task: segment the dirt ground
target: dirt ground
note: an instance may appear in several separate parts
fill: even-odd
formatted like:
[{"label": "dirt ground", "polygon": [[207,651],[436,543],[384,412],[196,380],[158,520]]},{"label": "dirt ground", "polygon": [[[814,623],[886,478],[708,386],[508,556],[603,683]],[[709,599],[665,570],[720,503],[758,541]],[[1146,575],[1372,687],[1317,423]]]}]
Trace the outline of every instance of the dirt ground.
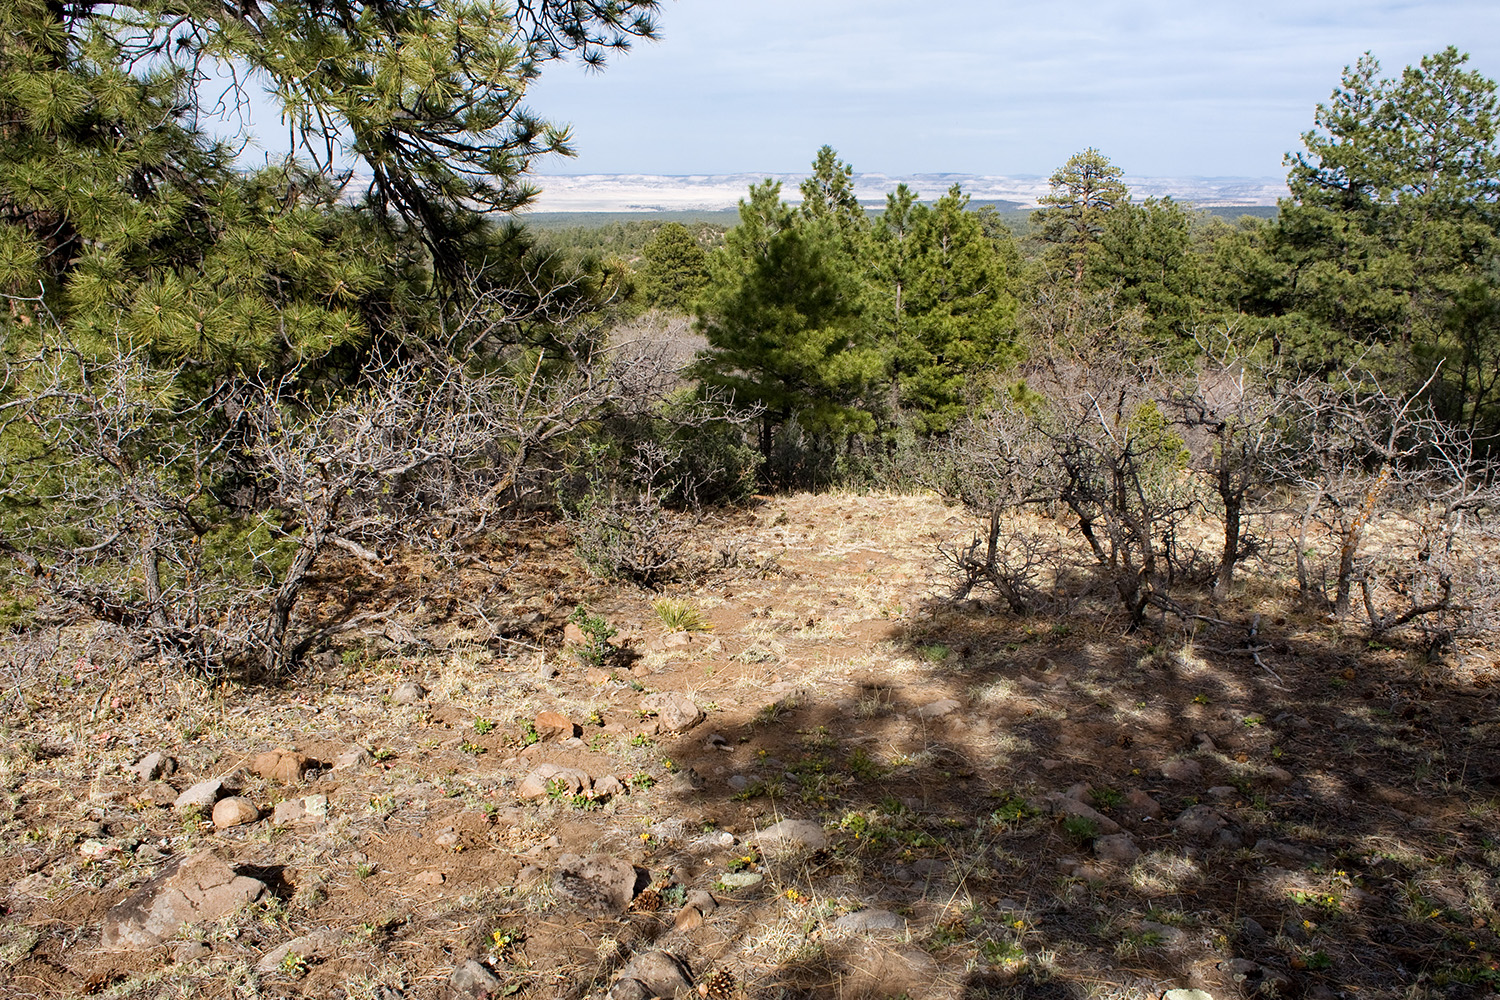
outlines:
[{"label": "dirt ground", "polygon": [[[1500,993],[1500,656],[1473,644],[1437,663],[1395,638],[1372,644],[1355,628],[1296,610],[1286,580],[1254,576],[1211,616],[1231,625],[1160,620],[1130,635],[1114,617],[1088,605],[1067,616],[1020,618],[980,599],[953,603],[936,546],[966,541],[978,526],[963,510],[930,497],[830,494],[766,498],[700,529],[690,581],[656,594],[590,579],[561,527],[520,530],[465,568],[444,573],[413,559],[372,574],[351,562],[329,571],[318,595],[327,613],[352,607],[370,616],[277,684],[210,681],[112,659],[106,639],[75,629],[56,643],[15,635],[4,675],[0,818],[0,994],[17,997],[267,997],[622,996],[643,955],[671,954],[695,994],[728,997],[1155,997],[1179,987],[1215,997],[1487,997]],[[261,899],[143,949],[106,951],[101,938],[112,909],[190,852],[205,848],[268,887]],[[581,906],[566,873],[576,856],[618,859],[638,873],[626,908]],[[191,784],[218,777],[265,815],[227,828],[172,803]],[[616,632],[596,656],[565,640],[566,623],[580,606]],[[538,798],[521,797],[527,775],[544,763],[586,771],[598,795],[553,779]],[[279,748],[308,758],[301,775],[257,775],[257,755]],[[773,848],[756,836],[784,819],[811,820],[818,835]],[[276,824],[275,804],[324,795],[327,814]],[[678,599],[707,627],[672,632],[655,603]],[[658,697],[686,694],[704,718],[679,731]],[[176,769],[153,783],[130,769],[151,751],[174,758]],[[488,977],[472,988],[452,975],[472,959]],[[562,715],[572,732],[550,736],[544,711]],[[276,951],[316,933],[316,947]]]}]

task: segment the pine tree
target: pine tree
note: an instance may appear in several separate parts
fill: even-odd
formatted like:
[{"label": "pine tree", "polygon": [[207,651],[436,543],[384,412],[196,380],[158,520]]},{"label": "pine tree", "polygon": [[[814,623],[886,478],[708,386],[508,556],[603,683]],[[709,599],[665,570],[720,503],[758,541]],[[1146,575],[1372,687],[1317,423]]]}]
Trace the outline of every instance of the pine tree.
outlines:
[{"label": "pine tree", "polygon": [[880,358],[866,341],[860,320],[861,280],[826,227],[804,217],[781,200],[779,183],[770,181],[750,187],[749,198],[740,202],[740,224],[726,235],[725,245],[710,257],[710,280],[701,301],[699,327],[710,342],[696,369],[704,385],[730,392],[738,405],[763,407],[759,445],[764,457],[771,456],[777,429],[795,418],[804,429],[817,433],[870,430],[874,423],[860,404],[865,389],[879,374]]},{"label": "pine tree", "polygon": [[1051,191],[1038,200],[1044,207],[1036,213],[1035,219],[1045,240],[1056,248],[1056,254],[1077,285],[1081,285],[1090,247],[1096,244],[1105,227],[1105,216],[1116,207],[1128,203],[1130,194],[1120,179],[1124,172],[1094,147],[1071,156],[1049,179]]},{"label": "pine tree", "polygon": [[679,311],[689,311],[706,284],[708,255],[688,230],[681,223],[669,222],[660,227],[643,248],[641,272],[644,296],[649,305]]},{"label": "pine tree", "polygon": [[1013,359],[1016,302],[1011,292],[1003,256],[985,233],[979,219],[967,210],[968,198],[957,185],[931,207],[915,204],[913,194],[903,186],[888,198],[887,212],[875,226],[876,305],[871,317],[889,359],[889,375],[895,408],[920,433],[944,432],[968,411],[972,395],[995,369]]}]

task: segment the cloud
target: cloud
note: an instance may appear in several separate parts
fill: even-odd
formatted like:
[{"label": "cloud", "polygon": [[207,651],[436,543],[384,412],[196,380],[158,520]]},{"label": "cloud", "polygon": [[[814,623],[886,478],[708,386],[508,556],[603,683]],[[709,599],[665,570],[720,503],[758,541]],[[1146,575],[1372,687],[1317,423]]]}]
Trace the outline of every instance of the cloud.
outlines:
[{"label": "cloud", "polygon": [[581,152],[576,168],[590,172],[790,172],[804,169],[819,144],[830,142],[860,168],[894,172],[1047,173],[1076,149],[1095,144],[1135,173],[1263,176],[1280,172],[1282,156],[1311,123],[1313,104],[1328,97],[1343,66],[1371,48],[1391,72],[1458,39],[1474,44],[1474,66],[1492,77],[1500,70],[1500,6],[1489,0],[1454,0],[1427,4],[1269,0],[1249,7],[1220,0],[1080,1],[1066,6],[953,0],[916,5],[878,0],[758,0],[752,5],[696,0],[664,8],[664,40],[618,58],[604,74],[585,76],[567,67],[550,67],[530,102],[540,113],[574,123]]}]

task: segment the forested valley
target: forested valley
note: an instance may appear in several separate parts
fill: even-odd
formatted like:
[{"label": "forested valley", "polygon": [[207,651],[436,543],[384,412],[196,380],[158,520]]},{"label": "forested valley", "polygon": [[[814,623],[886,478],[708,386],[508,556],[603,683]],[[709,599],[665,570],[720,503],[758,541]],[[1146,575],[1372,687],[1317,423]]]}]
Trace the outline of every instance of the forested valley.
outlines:
[{"label": "forested valley", "polygon": [[[1092,147],[1060,164],[1034,211],[972,207],[964,191],[891,191],[882,207],[855,198],[853,167],[824,145],[795,194],[768,180],[747,190],[733,227],[649,219],[584,229],[527,226],[537,158],[570,151],[570,133],[526,108],[526,87],[554,63],[604,64],[657,34],[657,2],[292,2],[67,4],[12,0],[0,12],[0,609],[0,790],[0,982],[12,996],[663,997],[1486,997],[1500,990],[1500,560],[1500,106],[1495,83],[1452,47],[1389,76],[1369,53],[1347,67],[1286,160],[1288,193],[1273,217],[1227,217],[1167,198],[1132,199],[1122,166]],[[293,157],[255,167],[209,120],[264,85],[297,142]]]}]

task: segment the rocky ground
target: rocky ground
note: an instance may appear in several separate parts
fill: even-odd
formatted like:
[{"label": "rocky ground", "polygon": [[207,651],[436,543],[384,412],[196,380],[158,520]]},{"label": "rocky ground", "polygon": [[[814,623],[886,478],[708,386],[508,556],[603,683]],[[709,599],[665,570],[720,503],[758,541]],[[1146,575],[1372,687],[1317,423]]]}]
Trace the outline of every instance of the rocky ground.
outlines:
[{"label": "rocky ground", "polygon": [[692,583],[659,595],[588,579],[561,528],[521,531],[461,571],[441,573],[417,560],[322,581],[325,607],[368,616],[283,683],[247,685],[116,663],[105,639],[71,631],[58,644],[17,636],[5,667],[0,940],[0,989],[6,996],[217,997],[1069,997],[1246,996],[1485,997],[1500,992],[1500,659],[1476,647],[1442,662],[1293,610],[1284,581],[1265,573],[1212,615],[1235,626],[1162,622],[1133,636],[1086,603],[1066,617],[1021,619],[980,602],[947,603],[937,545],[967,539],[971,519],[931,498],[805,494],[768,500],[702,529]]}]

